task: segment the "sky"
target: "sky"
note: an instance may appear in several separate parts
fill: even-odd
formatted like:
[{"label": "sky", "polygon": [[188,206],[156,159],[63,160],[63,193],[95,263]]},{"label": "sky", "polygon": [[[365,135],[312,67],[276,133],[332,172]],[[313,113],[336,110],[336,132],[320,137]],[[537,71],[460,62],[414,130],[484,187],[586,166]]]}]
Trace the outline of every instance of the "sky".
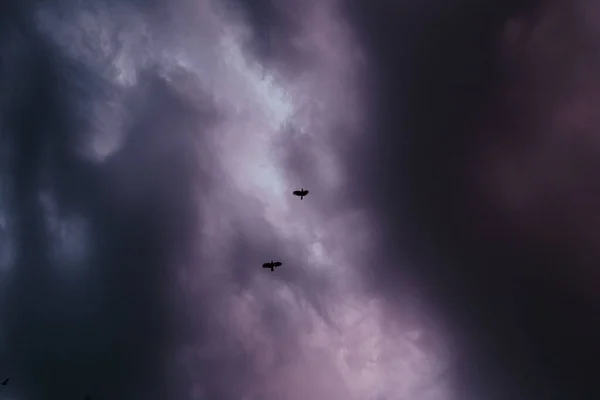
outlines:
[{"label": "sky", "polygon": [[[98,399],[159,400],[468,400],[600,399],[599,227],[596,210],[600,204],[598,118],[600,33],[596,25],[600,4],[597,0],[554,1],[444,0],[403,1],[315,0],[57,0],[0,1],[0,377],[11,377],[0,398],[10,400]],[[271,259],[284,263],[273,272],[260,266]],[[302,201],[291,194],[302,187],[311,191]]]}]

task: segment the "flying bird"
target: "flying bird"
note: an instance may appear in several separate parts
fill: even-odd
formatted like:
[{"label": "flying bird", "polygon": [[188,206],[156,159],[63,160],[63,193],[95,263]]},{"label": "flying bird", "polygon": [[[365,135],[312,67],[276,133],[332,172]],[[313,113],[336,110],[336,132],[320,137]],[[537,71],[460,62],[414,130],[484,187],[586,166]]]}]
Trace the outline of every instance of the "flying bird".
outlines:
[{"label": "flying bird", "polygon": [[265,263],[261,266],[264,268],[270,268],[272,272],[275,270],[273,269],[282,265],[282,263],[280,262],[276,262],[270,261],[272,262]]},{"label": "flying bird", "polygon": [[8,383],[10,378],[6,378],[1,384],[2,386],[6,386]]},{"label": "flying bird", "polygon": [[298,196],[302,199],[309,194],[309,191],[302,188],[301,190],[297,190],[292,193],[296,196]]}]

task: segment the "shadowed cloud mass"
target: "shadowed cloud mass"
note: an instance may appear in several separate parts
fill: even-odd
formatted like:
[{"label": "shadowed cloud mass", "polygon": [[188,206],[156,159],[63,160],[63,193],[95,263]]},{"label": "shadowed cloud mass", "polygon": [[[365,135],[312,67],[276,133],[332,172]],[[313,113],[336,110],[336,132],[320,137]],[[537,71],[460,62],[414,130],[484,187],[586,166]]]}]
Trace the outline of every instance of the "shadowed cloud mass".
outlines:
[{"label": "shadowed cloud mass", "polygon": [[[230,0],[100,1],[51,0],[0,4],[0,375],[12,378],[0,396],[7,399],[139,399],[300,400],[593,399],[598,391],[598,334],[596,207],[595,68],[597,61],[596,2],[444,1],[403,2]],[[273,272],[261,266],[272,259],[284,263]],[[311,191],[302,201],[292,193],[302,187]]]},{"label": "shadowed cloud mass", "polygon": [[[596,232],[596,129],[594,113],[596,79],[589,74],[597,62],[597,34],[592,21],[599,4],[593,1],[545,2],[448,1],[433,7],[415,4],[407,8],[391,1],[371,5],[351,1],[349,7],[374,71],[370,131],[377,133],[362,139],[364,149],[349,153],[350,160],[368,154],[364,163],[353,167],[364,191],[356,193],[366,207],[372,207],[382,232],[374,289],[403,301],[407,282],[419,289],[423,313],[436,319],[451,351],[448,375],[456,399],[596,398],[598,394],[599,316]],[[392,268],[390,259],[404,259],[403,268]]]}]

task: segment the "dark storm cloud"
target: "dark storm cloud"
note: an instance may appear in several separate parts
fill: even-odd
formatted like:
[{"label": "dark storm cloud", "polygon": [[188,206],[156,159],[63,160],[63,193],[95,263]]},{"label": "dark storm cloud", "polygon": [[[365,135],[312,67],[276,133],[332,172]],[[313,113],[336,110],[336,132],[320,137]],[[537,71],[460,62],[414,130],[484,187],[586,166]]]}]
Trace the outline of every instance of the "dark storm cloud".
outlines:
[{"label": "dark storm cloud", "polygon": [[[2,58],[3,107],[1,111],[3,147],[8,148],[2,173],[3,197],[8,209],[7,227],[15,239],[15,259],[5,276],[2,297],[2,373],[12,377],[11,384],[3,394],[17,394],[18,398],[43,399],[81,398],[85,392],[100,398],[170,398],[170,388],[164,378],[169,349],[178,333],[175,323],[179,313],[172,305],[172,276],[167,267],[176,253],[182,256],[192,221],[196,221],[193,191],[203,184],[190,152],[196,142],[193,132],[202,132],[202,124],[213,120],[182,99],[153,70],[139,77],[137,85],[124,94],[112,84],[100,78],[76,60],[67,57],[32,26],[24,33],[18,17],[2,26],[6,45]],[[84,134],[94,130],[93,121],[83,110],[90,99],[109,95],[125,96],[129,115],[125,145],[100,165],[82,156],[80,146],[91,139]],[[65,221],[78,215],[87,221],[92,242],[85,257],[67,270],[65,261],[53,259],[52,238],[45,221],[49,218]],[[40,198],[43,194],[57,206],[45,209]],[[21,18],[32,16],[24,9]]]},{"label": "dark storm cloud", "polygon": [[[549,397],[562,399],[599,397],[598,337],[600,333],[599,304],[588,285],[598,288],[597,274],[591,272],[599,260],[597,251],[580,246],[584,241],[597,243],[595,215],[598,204],[593,183],[599,173],[592,162],[575,170],[572,164],[582,165],[582,147],[594,148],[597,125],[586,109],[595,98],[588,93],[596,79],[586,78],[587,85],[577,85],[585,68],[595,64],[594,32],[584,26],[583,16],[598,6],[593,2],[485,2],[453,1],[409,6],[398,2],[356,2],[348,2],[347,10],[353,18],[369,56],[372,82],[371,133],[349,159],[361,188],[355,196],[373,209],[387,239],[381,244],[382,262],[378,263],[376,288],[394,296],[408,290],[403,282],[410,281],[425,300],[423,310],[442,322],[442,334],[452,338],[455,359],[450,372],[459,399],[473,398],[526,399]],[[503,199],[522,178],[536,194],[516,212]],[[491,155],[496,147],[501,149],[500,169],[520,165],[510,181],[500,184],[496,175],[489,174]],[[523,29],[514,41],[510,57],[505,52],[507,28],[516,26]],[[553,146],[542,162],[535,164],[549,142],[566,144]],[[406,261],[403,268],[388,268],[392,256]],[[493,187],[498,198],[481,195]],[[565,173],[570,186],[561,180]]]},{"label": "dark storm cloud", "polygon": [[[2,303],[2,372],[11,376],[11,391],[20,399],[76,398],[90,392],[96,398],[329,400],[413,396],[416,389],[423,398],[443,398],[443,384],[428,385],[430,371],[440,362],[418,348],[435,347],[435,339],[411,326],[410,338],[394,326],[406,319],[384,317],[380,305],[362,293],[359,273],[391,259],[392,253],[372,256],[371,233],[365,214],[373,214],[373,204],[360,185],[362,177],[371,177],[370,158],[357,153],[348,176],[336,153],[351,148],[361,130],[361,105],[357,81],[363,60],[348,26],[336,11],[336,2],[218,2],[177,0],[170,2],[42,2],[37,10],[22,8],[23,18],[7,25],[2,63],[1,137],[9,151],[4,158],[2,204],[7,204],[3,234],[12,240],[15,259],[5,269]],[[374,58],[372,76],[382,78],[373,95],[390,83],[385,65]],[[303,202],[290,196],[291,190],[303,185],[314,191]],[[261,262],[280,258],[285,265],[273,273],[260,268]],[[388,154],[374,154],[374,165],[389,165]],[[378,56],[381,43],[364,41]],[[304,137],[289,133],[288,125],[298,127]],[[368,192],[380,198],[376,185]],[[386,123],[385,114],[373,117]]]},{"label": "dark storm cloud", "polygon": [[[257,127],[236,118],[235,108],[202,95],[201,84],[166,67],[130,67],[121,57],[143,58],[147,44],[142,40],[133,44],[110,30],[115,25],[137,28],[126,13],[114,18],[100,2],[81,10],[62,3],[64,15],[56,12],[48,3],[25,36],[15,26],[19,46],[15,54],[5,58],[3,83],[11,89],[2,109],[3,138],[11,150],[3,176],[7,181],[7,232],[14,240],[16,258],[7,271],[2,302],[3,370],[12,377],[10,391],[24,398],[76,398],[88,392],[99,398],[187,398],[195,390],[215,398],[271,398],[269,377],[284,366],[297,364],[301,350],[300,335],[310,333],[312,321],[307,312],[313,309],[328,317],[324,301],[335,297],[328,274],[309,269],[308,251],[290,239],[277,239],[282,233],[262,219],[261,203],[228,186],[227,177],[220,175],[219,156],[210,145],[226,132],[231,121],[234,139],[223,156],[234,161],[248,151],[236,133],[240,129],[264,130],[263,106],[255,101],[251,90],[245,99],[239,87],[225,85],[231,77],[212,70],[208,56],[194,72],[207,80],[216,79],[215,94],[259,116]],[[200,213],[210,193],[223,189],[234,207],[225,207],[226,201],[210,204],[209,215],[234,221],[233,234],[220,235],[218,228],[199,236],[197,229],[205,228]],[[157,30],[175,44],[181,44],[176,27],[170,37],[168,25],[193,7],[181,1]],[[261,262],[280,256],[288,268],[275,275],[259,275]],[[242,61],[230,60],[232,75],[252,90],[256,76],[246,77]],[[207,20],[201,33],[210,36],[213,22],[209,13],[198,16]],[[110,146],[109,130],[116,130],[123,143]],[[299,365],[294,379],[307,379],[306,367]],[[295,396],[296,389],[280,384],[279,393]],[[215,248],[204,247],[204,239],[216,236]],[[289,290],[291,299],[284,300],[278,294],[282,289]],[[136,15],[133,2],[121,10]],[[201,59],[212,50],[198,46]],[[33,10],[25,10],[23,15],[32,20]],[[219,133],[208,140],[211,129]],[[175,281],[188,272],[187,280]],[[210,178],[201,173],[209,168]],[[58,240],[64,234],[72,238]]]}]

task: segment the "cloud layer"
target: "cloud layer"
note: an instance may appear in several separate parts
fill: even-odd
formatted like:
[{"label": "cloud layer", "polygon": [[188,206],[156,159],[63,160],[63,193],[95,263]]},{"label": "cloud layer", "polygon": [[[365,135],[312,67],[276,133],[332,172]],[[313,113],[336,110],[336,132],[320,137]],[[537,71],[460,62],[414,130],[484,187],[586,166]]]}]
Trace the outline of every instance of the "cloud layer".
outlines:
[{"label": "cloud layer", "polygon": [[[374,206],[375,217],[383,231],[374,289],[395,297],[406,293],[407,276],[424,298],[422,311],[438,321],[451,353],[449,376],[456,398],[594,398],[599,389],[596,378],[598,347],[595,338],[598,334],[597,263],[595,210],[597,206],[594,121],[595,81],[589,74],[597,60],[597,33],[591,20],[598,3],[594,2],[458,2],[406,6],[384,1],[372,6],[350,1],[349,8],[375,71],[371,128],[377,135],[364,137],[365,154],[358,151],[348,156],[351,160],[368,153],[367,162],[356,166],[356,174],[367,187],[362,204]],[[389,266],[392,257],[407,259],[402,268]]]},{"label": "cloud layer", "polygon": [[[0,6],[0,287],[0,375],[12,377],[1,396],[18,400],[82,398],[87,392],[97,399],[396,400],[596,398],[598,346],[596,187],[596,53],[596,2],[456,1],[449,2],[212,0],[97,1],[53,0]],[[303,201],[291,196],[291,191],[304,187],[312,191]],[[259,267],[268,260],[284,261],[274,272]]]},{"label": "cloud layer", "polygon": [[[80,398],[87,392],[98,398],[151,399],[336,399],[393,399],[400,395],[430,399],[444,398],[443,386],[430,384],[443,364],[443,356],[416,344],[422,335],[415,316],[389,320],[386,305],[365,291],[360,278],[370,264],[374,237],[368,211],[354,202],[352,181],[341,156],[365,132],[362,92],[368,65],[338,2],[243,3],[181,1],[165,3],[96,2],[85,5],[73,1],[47,2],[16,9],[4,28],[2,135],[6,151],[2,176],[3,231],[2,372],[13,377],[5,395],[18,399]],[[274,273],[259,268],[269,259],[281,259],[285,265]],[[310,188],[311,196],[301,202],[289,194],[300,186]]]}]

